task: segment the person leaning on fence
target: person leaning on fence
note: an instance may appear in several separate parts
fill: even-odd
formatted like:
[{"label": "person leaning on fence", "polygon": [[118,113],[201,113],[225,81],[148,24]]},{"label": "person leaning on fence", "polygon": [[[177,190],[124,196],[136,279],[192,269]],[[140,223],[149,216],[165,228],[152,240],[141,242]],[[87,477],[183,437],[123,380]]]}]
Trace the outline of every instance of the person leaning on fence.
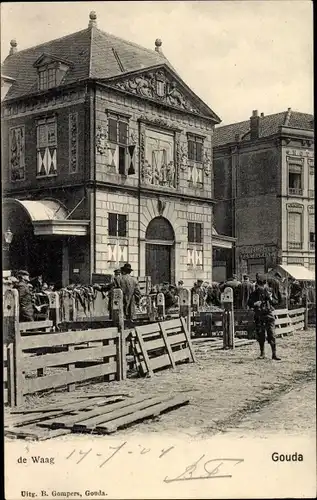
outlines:
[{"label": "person leaning on fence", "polygon": [[273,292],[266,284],[265,276],[257,275],[257,285],[255,290],[251,294],[248,303],[249,307],[254,310],[254,318],[257,337],[260,347],[260,359],[265,358],[265,339],[267,334],[267,340],[271,347],[273,360],[281,360],[276,354],[276,344],[274,332],[275,328],[274,307],[277,303],[277,299]]},{"label": "person leaning on fence", "polygon": [[21,322],[30,321],[34,321],[34,315],[33,300],[32,293],[30,289],[30,277],[28,271],[19,271],[17,274],[18,281],[15,286],[18,292],[19,296],[19,319]]},{"label": "person leaning on fence", "polygon": [[130,264],[126,263],[121,269],[121,276],[115,278],[116,287],[121,288],[123,295],[123,303],[124,315],[127,320],[133,321],[135,314],[135,307],[140,303],[141,293],[137,279],[131,276],[132,269]]}]

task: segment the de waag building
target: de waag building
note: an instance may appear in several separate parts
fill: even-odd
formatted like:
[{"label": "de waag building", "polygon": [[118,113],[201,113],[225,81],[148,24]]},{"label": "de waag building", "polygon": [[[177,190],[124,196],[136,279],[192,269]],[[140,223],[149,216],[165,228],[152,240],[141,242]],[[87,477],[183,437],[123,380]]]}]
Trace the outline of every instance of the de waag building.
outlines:
[{"label": "de waag building", "polygon": [[234,239],[218,235],[213,228],[213,192],[212,139],[214,127],[221,120],[183,81],[163,54],[161,41],[156,39],[153,51],[101,31],[97,26],[96,14],[92,11],[87,29],[19,52],[15,39],[11,41],[10,53],[2,65],[2,155],[4,194],[3,211],[4,231],[10,229],[13,238],[8,250],[6,265],[11,270],[25,268],[34,276],[42,272],[45,280],[62,287],[70,283],[90,283],[93,274],[108,274],[127,261],[131,263],[135,276],[151,276],[153,283],[183,279],[188,287],[199,277],[212,281],[212,253],[215,246],[230,248]]}]

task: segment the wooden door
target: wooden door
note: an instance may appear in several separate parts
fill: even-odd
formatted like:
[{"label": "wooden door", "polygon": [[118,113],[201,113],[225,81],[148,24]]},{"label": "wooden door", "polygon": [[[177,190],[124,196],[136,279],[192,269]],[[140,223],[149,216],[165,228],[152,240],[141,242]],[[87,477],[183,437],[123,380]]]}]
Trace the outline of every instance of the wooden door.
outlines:
[{"label": "wooden door", "polygon": [[165,245],[154,244],[146,243],[146,275],[151,277],[152,285],[159,284],[165,281],[171,283],[171,246]]}]

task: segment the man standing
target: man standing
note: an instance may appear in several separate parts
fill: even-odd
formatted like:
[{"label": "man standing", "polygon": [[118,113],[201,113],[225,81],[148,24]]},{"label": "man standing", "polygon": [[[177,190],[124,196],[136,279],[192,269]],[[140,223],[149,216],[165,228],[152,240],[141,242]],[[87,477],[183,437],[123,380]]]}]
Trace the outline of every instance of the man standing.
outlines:
[{"label": "man standing", "polygon": [[131,276],[132,269],[130,264],[126,263],[121,269],[121,276],[115,278],[116,287],[121,288],[123,295],[123,306],[125,318],[131,321],[134,319],[135,311],[135,307],[139,302],[141,297],[141,293],[139,287],[137,279]]},{"label": "man standing", "polygon": [[241,283],[238,279],[237,275],[233,273],[232,278],[231,278],[225,283],[225,287],[231,287],[233,291],[234,307],[236,309],[240,309],[241,307]]},{"label": "man standing", "polygon": [[245,275],[243,275],[243,280],[241,286],[241,297],[242,309],[247,309],[248,305],[248,301],[250,296],[254,289],[253,285],[250,281],[249,276]]},{"label": "man standing", "polygon": [[30,279],[28,271],[19,271],[17,275],[18,282],[14,287],[18,290],[19,296],[19,319],[21,322],[30,321],[34,321],[34,311],[32,298],[32,294],[30,288]]},{"label": "man standing", "polygon": [[267,333],[267,340],[271,347],[273,360],[281,360],[276,354],[276,344],[274,332],[275,328],[274,307],[277,303],[277,298],[269,288],[265,284],[266,281],[264,276],[258,275],[257,278],[257,284],[256,289],[252,292],[248,301],[248,306],[254,310],[254,319],[257,336],[260,347],[260,359],[265,358],[265,339]]}]

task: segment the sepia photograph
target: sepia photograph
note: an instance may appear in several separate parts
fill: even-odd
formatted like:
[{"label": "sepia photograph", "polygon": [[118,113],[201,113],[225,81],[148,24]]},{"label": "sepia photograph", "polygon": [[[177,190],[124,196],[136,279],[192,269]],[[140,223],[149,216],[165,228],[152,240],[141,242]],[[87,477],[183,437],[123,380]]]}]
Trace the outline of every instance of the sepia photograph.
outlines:
[{"label": "sepia photograph", "polygon": [[316,359],[315,216],[313,65],[313,3],[309,0],[262,0],[1,2],[1,123],[3,346],[4,479],[5,499],[165,499],[316,498]]}]

